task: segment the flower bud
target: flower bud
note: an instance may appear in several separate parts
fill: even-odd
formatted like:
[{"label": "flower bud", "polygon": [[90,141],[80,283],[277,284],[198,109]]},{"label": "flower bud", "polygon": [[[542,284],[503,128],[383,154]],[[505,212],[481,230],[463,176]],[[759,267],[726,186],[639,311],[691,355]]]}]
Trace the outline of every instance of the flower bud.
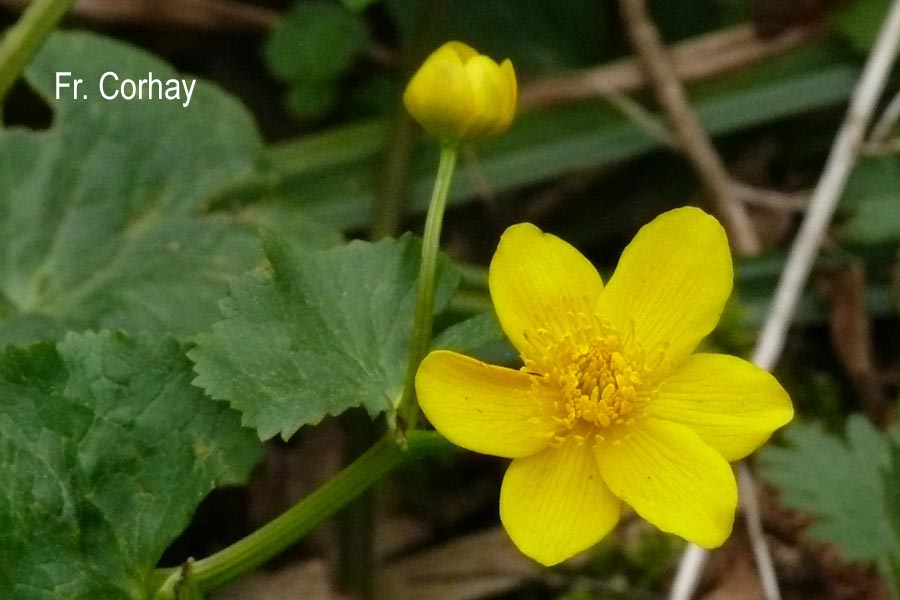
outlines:
[{"label": "flower bud", "polygon": [[410,81],[404,95],[404,104],[412,116],[431,134],[445,141],[474,141],[497,135],[508,129],[514,116],[517,102],[517,82],[512,64],[507,58],[500,65],[465,44],[453,41],[443,45],[429,56]]}]

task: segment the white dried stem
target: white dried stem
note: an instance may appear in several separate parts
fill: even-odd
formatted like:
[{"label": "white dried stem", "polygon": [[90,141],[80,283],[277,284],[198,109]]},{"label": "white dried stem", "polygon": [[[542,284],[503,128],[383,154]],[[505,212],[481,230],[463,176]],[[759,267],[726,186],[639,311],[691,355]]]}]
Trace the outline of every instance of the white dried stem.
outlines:
[{"label": "white dried stem", "polygon": [[860,148],[877,103],[883,91],[888,75],[895,60],[900,42],[900,0],[895,0],[883,25],[878,38],[850,101],[850,106],[833,145],[822,175],[810,199],[809,207],[788,257],[754,353],[753,362],[770,371],[782,353],[787,332],[801,294],[852,169],[858,158]]},{"label": "white dried stem", "polygon": [[[807,212],[789,254],[753,356],[753,363],[770,371],[778,361],[784,346],[787,332],[809,275],[851,171],[856,162],[869,124],[900,46],[900,0],[894,0],[851,99],[848,111],[834,142],[823,172],[811,197]],[[684,554],[670,594],[670,600],[688,600],[693,596],[701,577],[706,558],[705,550],[692,546]],[[772,591],[764,589],[767,599],[779,598]],[[769,577],[762,578],[764,587]],[[768,555],[767,547],[763,546],[764,553]],[[771,559],[766,561],[771,567]]]}]

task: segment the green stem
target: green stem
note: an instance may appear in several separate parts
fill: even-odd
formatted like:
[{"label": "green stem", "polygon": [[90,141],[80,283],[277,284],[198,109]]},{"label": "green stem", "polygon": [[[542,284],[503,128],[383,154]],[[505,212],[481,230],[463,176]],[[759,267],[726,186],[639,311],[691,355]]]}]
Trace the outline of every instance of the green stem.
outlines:
[{"label": "green stem", "polygon": [[0,43],[0,101],[2,101],[35,53],[39,50],[43,43],[72,5],[75,0],[34,0],[26,9],[17,23],[8,30]]},{"label": "green stem", "polygon": [[458,146],[454,143],[444,143],[441,148],[440,160],[432,196],[426,219],[418,281],[417,299],[414,326],[410,347],[406,381],[398,412],[404,431],[413,431],[418,417],[418,407],[415,397],[415,376],[418,366],[430,347],[433,321],[435,282],[435,277],[443,218],[458,154]]},{"label": "green stem", "polygon": [[[190,581],[205,593],[214,590],[248,572],[285,550],[315,527],[333,515],[392,470],[403,463],[444,452],[453,447],[436,433],[419,431],[410,433],[405,448],[399,445],[389,436],[383,438],[355,461],[327,482],[284,513],[253,533],[209,557],[194,562],[190,569]],[[167,578],[178,577],[181,569],[167,569]]]}]

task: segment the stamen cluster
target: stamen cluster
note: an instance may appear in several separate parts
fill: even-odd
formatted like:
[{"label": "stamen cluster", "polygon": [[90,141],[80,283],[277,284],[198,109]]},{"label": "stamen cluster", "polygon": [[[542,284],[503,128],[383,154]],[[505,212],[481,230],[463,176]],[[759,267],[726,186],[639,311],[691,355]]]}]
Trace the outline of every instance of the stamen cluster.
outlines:
[{"label": "stamen cluster", "polygon": [[586,441],[601,443],[607,439],[617,443],[628,434],[628,429],[644,416],[647,406],[657,393],[665,361],[663,353],[649,363],[636,343],[620,336],[612,327],[595,319],[579,315],[577,321],[583,324],[560,339],[551,339],[548,331],[540,330],[528,338],[539,351],[539,357],[526,359],[523,369],[532,377],[534,385],[553,386],[559,390],[558,399],[546,408],[549,417],[559,426],[551,441],[557,446],[570,438],[580,444]]}]

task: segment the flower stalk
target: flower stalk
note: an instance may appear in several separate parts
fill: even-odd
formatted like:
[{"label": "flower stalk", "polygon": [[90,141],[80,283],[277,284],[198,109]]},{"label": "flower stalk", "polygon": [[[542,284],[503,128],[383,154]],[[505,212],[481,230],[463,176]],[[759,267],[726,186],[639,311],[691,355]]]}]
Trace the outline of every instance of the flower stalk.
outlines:
[{"label": "flower stalk", "polygon": [[415,378],[420,363],[430,349],[434,306],[434,287],[442,223],[460,143],[480,141],[506,132],[513,120],[517,106],[518,89],[513,65],[508,58],[499,64],[464,43],[451,40],[434,51],[412,77],[404,93],[403,102],[410,114],[424,129],[441,143],[440,161],[425,226],[419,275],[414,327],[410,344],[406,381],[397,409],[398,422],[394,426],[399,430],[401,439],[406,432],[413,430],[418,419],[419,409],[416,399]]},{"label": "flower stalk", "polygon": [[398,413],[403,433],[414,430],[419,414],[419,409],[415,397],[415,375],[420,363],[430,348],[433,322],[435,282],[442,224],[458,154],[458,144],[446,141],[441,147],[440,159],[434,187],[426,219],[418,279],[417,296],[413,333],[410,343],[408,365],[404,389],[398,409]]},{"label": "flower stalk", "polygon": [[211,556],[192,562],[187,569],[177,568],[167,569],[159,574],[164,576],[162,588],[173,587],[173,583],[188,573],[189,584],[204,593],[211,592],[249,572],[291,546],[317,526],[335,514],[400,464],[448,452],[453,447],[438,434],[431,432],[410,432],[405,447],[398,445],[389,435],[383,438],[360,457],[327,482],[278,517],[253,533]]},{"label": "flower stalk", "polygon": [[75,0],[34,0],[25,10],[18,22],[7,31],[0,45],[0,101],[3,100],[28,63],[73,4]]}]

